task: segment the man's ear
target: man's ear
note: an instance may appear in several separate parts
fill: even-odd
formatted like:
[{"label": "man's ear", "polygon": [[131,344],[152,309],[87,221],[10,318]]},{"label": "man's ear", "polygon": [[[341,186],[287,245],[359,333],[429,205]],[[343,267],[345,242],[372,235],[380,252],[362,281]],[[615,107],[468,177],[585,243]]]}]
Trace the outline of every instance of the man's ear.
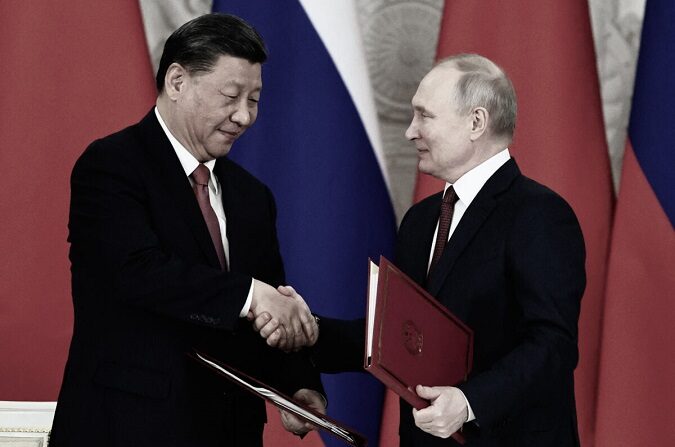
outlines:
[{"label": "man's ear", "polygon": [[188,75],[187,71],[184,67],[177,63],[172,63],[167,70],[164,81],[164,91],[171,100],[177,100],[184,88]]},{"label": "man's ear", "polygon": [[481,107],[476,107],[471,114],[471,141],[475,141],[486,132],[488,126],[489,118],[489,113],[485,108]]}]

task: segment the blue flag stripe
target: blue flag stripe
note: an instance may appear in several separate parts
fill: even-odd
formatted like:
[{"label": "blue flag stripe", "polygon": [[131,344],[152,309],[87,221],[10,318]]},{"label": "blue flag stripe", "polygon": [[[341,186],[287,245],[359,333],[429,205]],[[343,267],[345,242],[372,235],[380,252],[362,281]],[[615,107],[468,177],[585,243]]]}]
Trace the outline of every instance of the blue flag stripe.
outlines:
[{"label": "blue flag stripe", "polygon": [[[675,83],[670,75],[675,72],[675,29],[672,25],[675,20],[675,4],[670,0],[648,0],[646,6],[641,45],[635,82],[635,87],[629,127],[629,134],[635,153],[640,165],[670,221],[675,228],[675,176],[673,172],[675,165],[675,112],[670,101],[675,97]],[[658,63],[645,63],[645,61],[658,61]]]},{"label": "blue flag stripe", "polygon": [[[368,257],[392,256],[395,233],[395,220],[390,198],[378,162],[353,102],[329,54],[299,2],[269,0],[252,2],[242,1],[214,1],[214,10],[238,15],[252,24],[265,39],[271,56],[263,68],[263,86],[258,121],[234,146],[231,156],[272,188],[277,200],[279,239],[289,282],[305,297],[314,312],[334,317],[353,318],[365,316]],[[328,413],[367,435],[370,445],[378,444],[383,390],[379,383],[367,374],[324,375],[324,383],[330,402]],[[323,436],[326,445],[342,445],[331,437]]]}]

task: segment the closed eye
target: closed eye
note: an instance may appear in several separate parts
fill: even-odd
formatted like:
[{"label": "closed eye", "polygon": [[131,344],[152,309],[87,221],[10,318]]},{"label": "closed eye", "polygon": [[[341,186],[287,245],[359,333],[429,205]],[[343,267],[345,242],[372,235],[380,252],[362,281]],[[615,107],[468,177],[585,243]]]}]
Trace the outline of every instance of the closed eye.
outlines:
[{"label": "closed eye", "polygon": [[237,99],[237,97],[240,95],[237,93],[233,92],[219,91],[220,94],[225,97],[232,100]]}]

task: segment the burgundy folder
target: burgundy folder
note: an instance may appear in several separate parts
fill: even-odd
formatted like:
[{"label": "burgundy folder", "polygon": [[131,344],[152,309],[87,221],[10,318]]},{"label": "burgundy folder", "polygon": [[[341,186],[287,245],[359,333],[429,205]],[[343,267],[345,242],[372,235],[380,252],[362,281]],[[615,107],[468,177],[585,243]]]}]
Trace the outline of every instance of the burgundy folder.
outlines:
[{"label": "burgundy folder", "polygon": [[365,369],[414,407],[420,409],[427,407],[429,402],[419,397],[414,390],[416,385],[435,386],[454,386],[466,379],[472,367],[473,341],[473,332],[443,305],[385,258],[381,256],[379,268],[370,260],[370,268],[367,319],[366,328],[366,353],[364,361]]},{"label": "burgundy folder", "polygon": [[279,408],[295,415],[305,421],[312,423],[318,429],[323,430],[350,445],[354,447],[367,447],[367,440],[364,436],[334,419],[318,412],[288,397],[271,387],[216,359],[198,351],[194,351],[189,356],[221,376],[237,384],[253,394]]}]

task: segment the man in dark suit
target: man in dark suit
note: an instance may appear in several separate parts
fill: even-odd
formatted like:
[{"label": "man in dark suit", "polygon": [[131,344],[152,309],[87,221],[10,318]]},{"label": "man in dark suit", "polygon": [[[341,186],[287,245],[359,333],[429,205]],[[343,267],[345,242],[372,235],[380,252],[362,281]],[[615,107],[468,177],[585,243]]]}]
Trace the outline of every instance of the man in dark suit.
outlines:
[{"label": "man in dark suit", "polygon": [[264,402],[218,377],[186,356],[195,347],[302,399],[320,411],[324,409],[320,380],[303,353],[287,354],[269,347],[246,320],[263,312],[272,316],[287,349],[316,339],[315,322],[302,299],[285,297],[274,288],[284,283],[284,273],[275,230],[275,203],[268,188],[239,166],[225,157],[236,139],[255,122],[261,87],[261,65],[267,57],[262,39],[254,29],[233,15],[207,14],[184,25],[167,40],[157,75],[158,98],[155,107],[138,123],[91,144],[73,167],[69,233],[75,327],[55,416],[50,444],[56,447],[86,445],[261,446],[265,412]]},{"label": "man in dark suit", "polygon": [[[417,147],[420,171],[446,181],[445,191],[429,197],[412,207],[403,218],[398,234],[394,263],[475,331],[473,371],[464,383],[420,384],[415,391],[432,405],[418,412],[401,400],[400,440],[402,446],[457,445],[449,436],[462,428],[468,446],[578,446],[573,375],[578,358],[577,329],[581,298],[585,287],[585,247],[576,217],[566,202],[553,191],[522,175],[508,151],[515,127],[516,97],[510,81],[502,70],[486,58],[476,55],[458,55],[439,62],[422,80],[412,102],[414,116],[405,136]],[[364,321],[343,321],[321,318],[319,342],[313,349],[314,361],[325,372],[363,369]],[[263,314],[255,324],[271,334]]]}]

